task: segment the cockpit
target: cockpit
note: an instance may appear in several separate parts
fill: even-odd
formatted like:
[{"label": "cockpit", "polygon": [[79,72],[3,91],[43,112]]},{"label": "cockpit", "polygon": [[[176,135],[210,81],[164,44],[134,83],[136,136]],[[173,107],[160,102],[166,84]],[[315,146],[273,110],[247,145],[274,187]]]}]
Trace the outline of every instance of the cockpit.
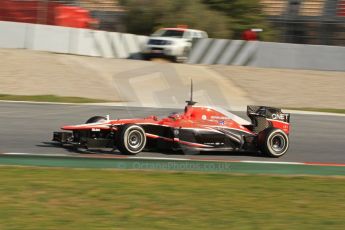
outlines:
[{"label": "cockpit", "polygon": [[182,117],[180,113],[176,112],[173,112],[169,114],[168,118],[172,119],[173,120],[180,120]]}]

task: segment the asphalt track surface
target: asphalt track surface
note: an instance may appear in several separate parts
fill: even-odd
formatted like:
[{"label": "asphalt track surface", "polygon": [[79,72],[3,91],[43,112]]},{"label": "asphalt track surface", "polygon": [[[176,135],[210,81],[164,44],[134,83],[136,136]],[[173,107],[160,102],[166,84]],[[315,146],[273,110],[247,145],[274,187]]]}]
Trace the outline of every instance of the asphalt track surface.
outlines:
[{"label": "asphalt track surface", "polygon": [[[92,106],[88,105],[61,105],[0,102],[0,153],[7,153],[11,152],[22,153],[51,154],[65,154],[76,155],[80,154],[67,149],[56,146],[51,141],[53,131],[59,130],[59,127],[69,124],[79,124],[83,123],[90,117],[96,115],[110,115],[111,119],[120,118],[137,118],[155,115],[162,117],[176,110],[172,109],[139,108],[129,107]],[[292,162],[309,162],[336,163],[345,164],[345,116],[311,115],[292,114],[291,120],[292,128],[290,136],[290,150],[282,157],[277,159],[267,158],[251,153],[204,153],[196,157],[202,159],[231,160],[269,161]],[[172,158],[186,158],[190,157],[180,153],[142,152],[136,156],[147,157]],[[88,154],[94,156],[107,154],[108,156],[120,154],[119,152],[113,152],[95,151]],[[246,118],[245,112],[233,112],[236,114]]]}]

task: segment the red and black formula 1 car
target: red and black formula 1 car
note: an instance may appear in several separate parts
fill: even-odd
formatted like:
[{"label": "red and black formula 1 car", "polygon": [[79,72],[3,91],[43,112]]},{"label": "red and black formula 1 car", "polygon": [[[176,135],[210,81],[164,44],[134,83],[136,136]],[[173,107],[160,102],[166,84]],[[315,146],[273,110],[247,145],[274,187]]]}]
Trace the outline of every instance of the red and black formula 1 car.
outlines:
[{"label": "red and black formula 1 car", "polygon": [[181,150],[186,154],[194,154],[203,151],[246,151],[250,152],[255,151],[260,152],[269,157],[279,157],[283,155],[287,152],[289,146],[290,114],[282,113],[281,109],[263,106],[247,106],[247,114],[251,120],[251,123],[230,112],[222,108],[203,106],[196,106],[192,99],[187,102],[183,113],[175,113],[163,119],[159,119],[155,116],[151,116],[143,119],[124,119],[110,120],[109,117],[95,116],[87,120],[86,124],[67,126],[61,127],[65,132],[54,132],[53,140],[64,144],[71,145],[83,148],[117,148],[121,153],[133,155],[138,154],[145,149],[172,150]]}]

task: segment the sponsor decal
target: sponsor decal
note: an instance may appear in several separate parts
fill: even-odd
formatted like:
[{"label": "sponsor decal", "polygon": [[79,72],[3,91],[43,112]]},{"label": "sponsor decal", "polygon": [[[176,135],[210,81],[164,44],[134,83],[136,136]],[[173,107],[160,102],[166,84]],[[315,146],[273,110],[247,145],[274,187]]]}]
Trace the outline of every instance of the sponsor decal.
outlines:
[{"label": "sponsor decal", "polygon": [[216,119],[225,120],[229,120],[229,118],[224,116],[211,116],[211,119]]},{"label": "sponsor decal", "polygon": [[219,120],[219,125],[225,125],[225,121],[221,120],[220,122]]},{"label": "sponsor decal", "polygon": [[272,114],[272,119],[277,120],[286,120],[288,116],[289,115],[285,114],[281,113],[282,114]]},{"label": "sponsor decal", "polygon": [[179,135],[179,130],[178,129],[174,129],[174,134],[175,136]]},{"label": "sponsor decal", "polygon": [[225,144],[222,142],[207,142],[202,144],[208,145],[221,146]]}]

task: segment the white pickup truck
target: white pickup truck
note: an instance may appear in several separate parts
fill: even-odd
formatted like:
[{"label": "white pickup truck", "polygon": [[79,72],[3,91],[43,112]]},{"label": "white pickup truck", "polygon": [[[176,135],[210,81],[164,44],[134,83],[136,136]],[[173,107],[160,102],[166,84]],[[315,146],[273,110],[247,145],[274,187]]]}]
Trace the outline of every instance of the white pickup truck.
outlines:
[{"label": "white pickup truck", "polygon": [[179,62],[183,62],[187,60],[189,52],[191,49],[193,39],[200,38],[207,38],[208,36],[206,32],[198,30],[181,28],[164,28],[157,31],[151,35],[146,45],[145,45],[143,53],[144,59],[149,60],[152,58],[156,58],[161,57],[168,58],[174,61]]}]

